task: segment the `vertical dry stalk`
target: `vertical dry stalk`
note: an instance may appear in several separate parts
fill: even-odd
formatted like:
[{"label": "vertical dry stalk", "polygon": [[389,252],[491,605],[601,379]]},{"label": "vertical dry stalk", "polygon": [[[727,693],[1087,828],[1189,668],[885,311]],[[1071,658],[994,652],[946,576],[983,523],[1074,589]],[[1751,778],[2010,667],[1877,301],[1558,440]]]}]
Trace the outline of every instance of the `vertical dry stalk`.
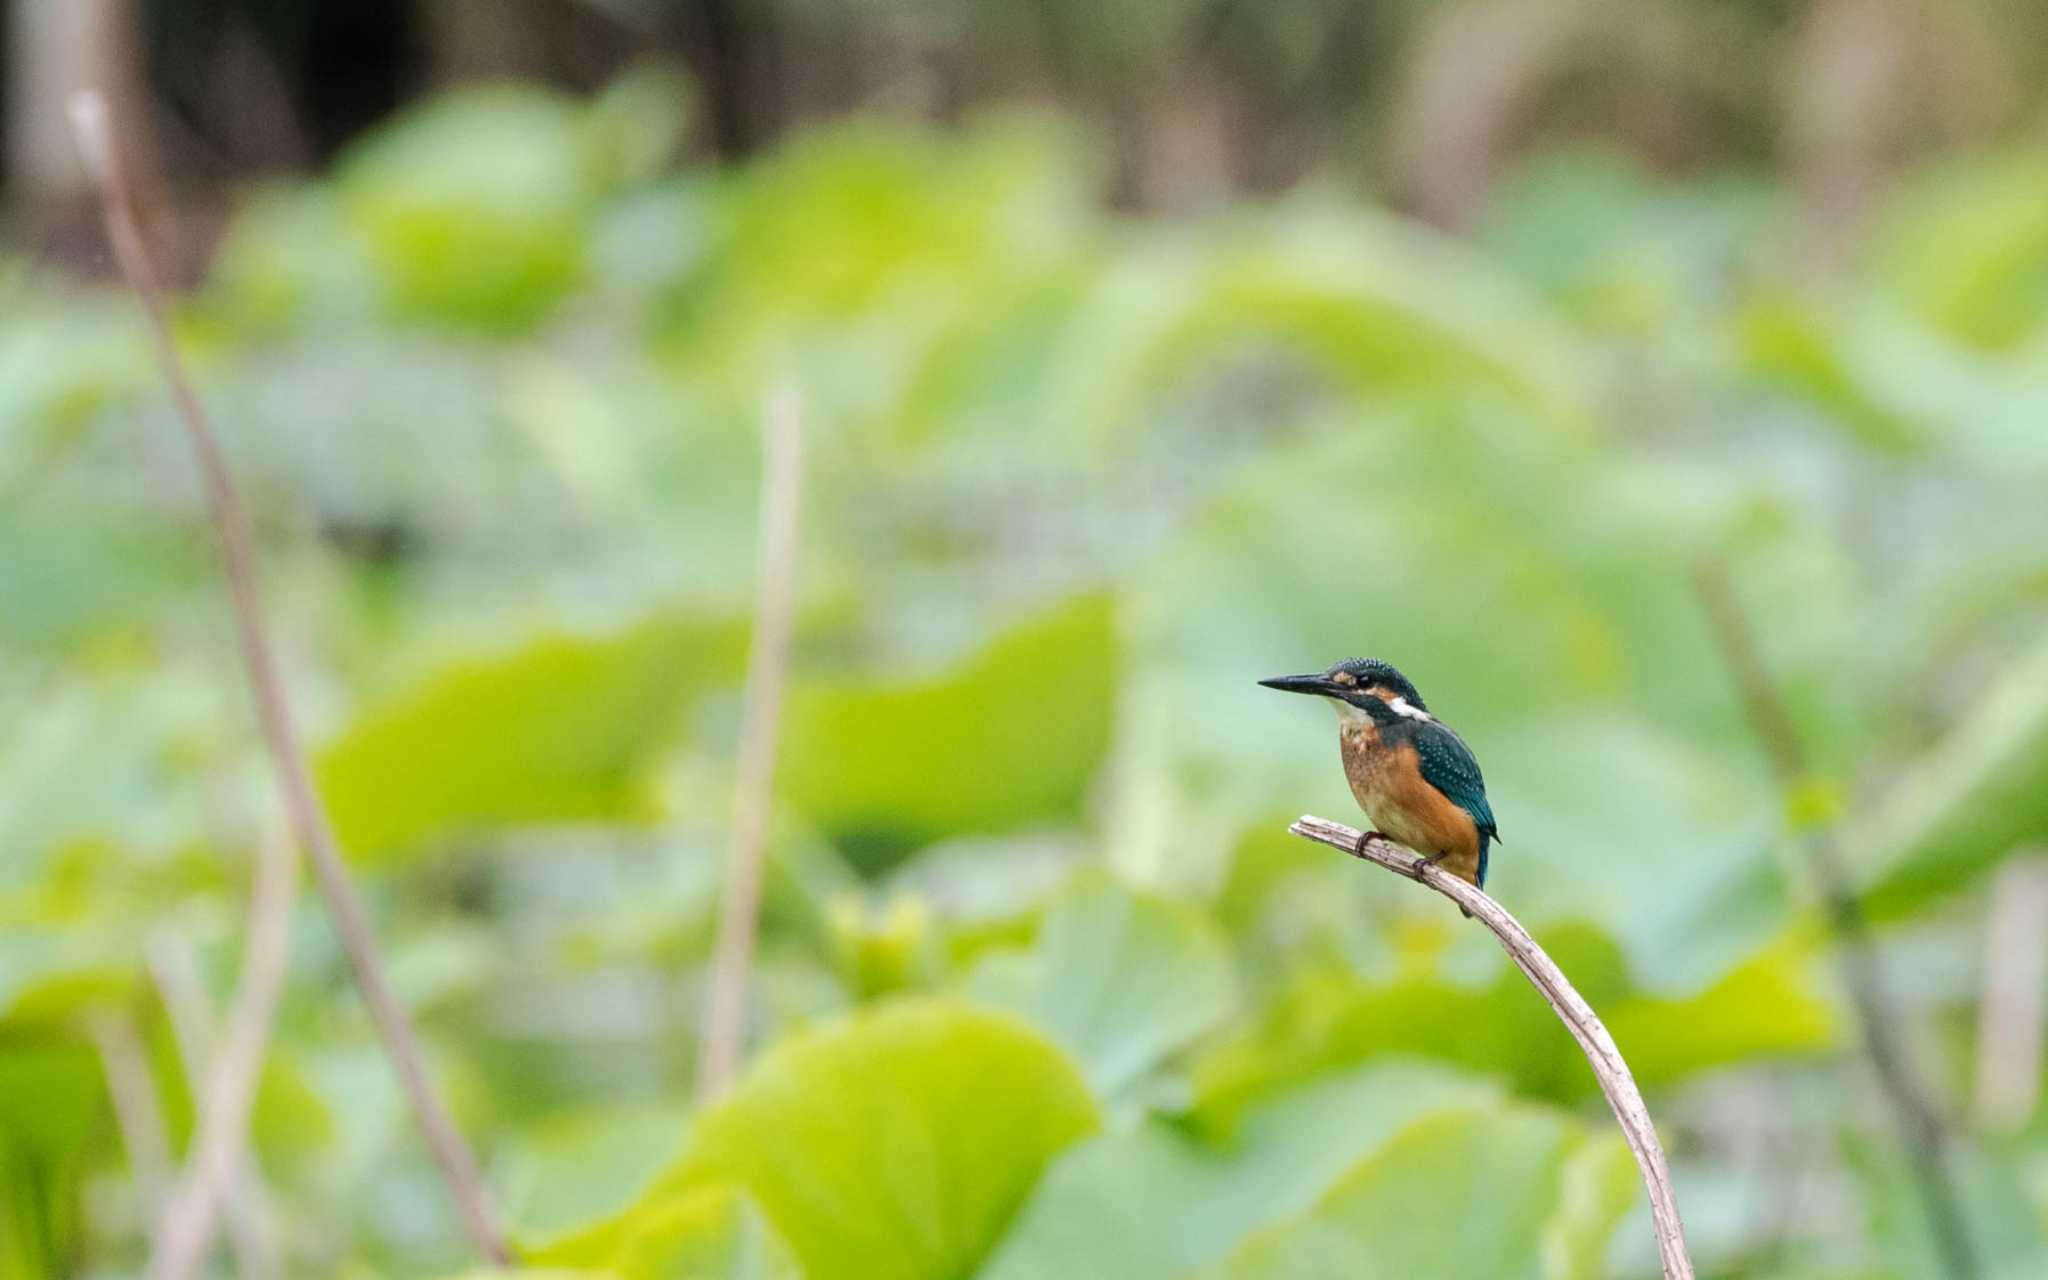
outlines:
[{"label": "vertical dry stalk", "polygon": [[[207,1123],[207,1097],[217,1046],[215,1012],[199,972],[198,956],[190,940],[183,933],[167,930],[151,941],[148,965],[169,1019],[201,1134]],[[270,1225],[268,1194],[255,1163],[241,1160],[231,1176],[231,1189],[226,1198],[227,1227],[238,1274],[246,1280],[268,1280],[281,1270]],[[168,1233],[185,1188],[182,1183],[174,1188],[158,1227],[158,1240]],[[281,843],[285,838],[281,831],[274,837]]]},{"label": "vertical dry stalk", "polygon": [[86,168],[100,191],[108,234],[121,269],[144,311],[157,358],[199,466],[208,508],[222,551],[246,673],[293,835],[307,851],[357,984],[470,1237],[489,1262],[503,1263],[510,1258],[487,1200],[473,1156],[431,1083],[411,1020],[391,990],[367,915],[355,892],[304,758],[264,623],[250,534],[225,458],[179,356],[166,316],[158,275],[142,239],[123,177],[117,165],[104,101],[89,90],[71,100],[72,123]]},{"label": "vertical dry stalk", "polygon": [[126,1152],[142,1218],[146,1223],[156,1220],[169,1184],[172,1160],[163,1109],[145,1045],[132,1016],[124,1010],[100,1009],[89,1015],[85,1026],[100,1059],[116,1122]]},{"label": "vertical dry stalk", "polygon": [[[1855,879],[1830,828],[1817,826],[1807,831],[1801,842],[1824,907],[1846,988],[1857,1009],[1866,1053],[1900,1130],[1935,1243],[1950,1277],[1972,1280],[1984,1272],[1964,1212],[1962,1197],[1949,1168],[1946,1130],[1935,1105],[1916,1074],[1899,1027],[1903,1019],[1884,976],[1872,930],[1857,893]],[[1711,558],[1696,566],[1695,587],[1754,731],[1788,796],[1811,780],[1809,761],[1788,704],[1774,681],[1723,563]]]},{"label": "vertical dry stalk", "polygon": [[707,1003],[696,1085],[700,1101],[718,1096],[734,1078],[741,1056],[758,928],[763,865],[777,751],[780,715],[793,624],[796,562],[801,507],[802,451],[801,401],[794,388],[783,387],[771,394],[764,413],[764,459],[756,617],[751,645],[739,744],[733,827],[716,947],[708,979]]},{"label": "vertical dry stalk", "polygon": [[287,835],[273,829],[261,841],[251,894],[240,979],[223,1041],[207,1067],[199,1093],[197,1126],[186,1170],[161,1219],[148,1273],[152,1280],[187,1280],[202,1267],[210,1246],[219,1209],[228,1198],[238,1257],[245,1275],[275,1275],[280,1268],[268,1232],[253,1232],[247,1220],[261,1208],[261,1193],[253,1166],[245,1160],[249,1120],[288,968],[290,915],[295,896],[296,864]]},{"label": "vertical dry stalk", "polygon": [[1693,1280],[1693,1273],[1669,1168],[1645,1102],[1620,1051],[1595,1012],[1523,926],[1493,898],[1402,847],[1321,818],[1305,815],[1290,826],[1291,833],[1332,847],[1430,887],[1454,901],[1494,933],[1512,961],[1544,997],[1581,1048],[1635,1158],[1648,1196],[1664,1280]]},{"label": "vertical dry stalk", "polygon": [[2048,855],[2037,851],[2010,860],[1993,883],[1985,935],[1983,993],[1980,999],[1974,1110],[1979,1122],[1994,1131],[2013,1132],[2025,1127],[2038,1105],[2042,1070],[2044,1030],[2048,1030]]}]

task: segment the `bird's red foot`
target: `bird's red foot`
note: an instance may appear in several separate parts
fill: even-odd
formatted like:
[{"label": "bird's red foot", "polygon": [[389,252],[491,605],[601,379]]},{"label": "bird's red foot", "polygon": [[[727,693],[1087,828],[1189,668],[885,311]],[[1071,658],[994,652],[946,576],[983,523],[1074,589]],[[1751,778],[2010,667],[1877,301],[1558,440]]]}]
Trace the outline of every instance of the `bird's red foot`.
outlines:
[{"label": "bird's red foot", "polygon": [[1363,857],[1367,845],[1374,840],[1386,841],[1390,838],[1375,830],[1360,833],[1353,850],[1355,856]]},{"label": "bird's red foot", "polygon": [[1414,865],[1419,880],[1419,873],[1421,868],[1427,866],[1434,867],[1441,863],[1448,855],[1449,850],[1441,850],[1436,853],[1424,856],[1418,856]]}]

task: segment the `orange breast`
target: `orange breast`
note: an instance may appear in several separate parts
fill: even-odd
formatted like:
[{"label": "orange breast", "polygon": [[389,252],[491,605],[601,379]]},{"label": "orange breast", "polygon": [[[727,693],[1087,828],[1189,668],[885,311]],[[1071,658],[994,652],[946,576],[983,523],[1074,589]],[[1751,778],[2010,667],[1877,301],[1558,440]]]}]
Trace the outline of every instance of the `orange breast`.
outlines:
[{"label": "orange breast", "polygon": [[1343,761],[1354,796],[1380,833],[1426,856],[1443,855],[1441,866],[1469,882],[1477,883],[1479,844],[1477,828],[1471,816],[1423,778],[1416,749],[1405,741],[1390,747],[1383,743],[1376,728],[1368,726],[1346,727],[1342,735]]}]

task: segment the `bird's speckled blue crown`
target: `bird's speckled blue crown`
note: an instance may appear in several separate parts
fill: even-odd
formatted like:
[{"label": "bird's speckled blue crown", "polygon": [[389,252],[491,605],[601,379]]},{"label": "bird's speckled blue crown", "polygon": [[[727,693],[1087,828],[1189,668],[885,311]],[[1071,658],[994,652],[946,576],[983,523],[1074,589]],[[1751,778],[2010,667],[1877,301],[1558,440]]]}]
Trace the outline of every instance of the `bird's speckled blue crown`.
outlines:
[{"label": "bird's speckled blue crown", "polygon": [[1329,668],[1325,675],[1333,677],[1340,671],[1349,674],[1361,685],[1377,684],[1400,696],[1418,710],[1426,710],[1427,706],[1413,683],[1391,664],[1379,659],[1357,657],[1343,660]]}]

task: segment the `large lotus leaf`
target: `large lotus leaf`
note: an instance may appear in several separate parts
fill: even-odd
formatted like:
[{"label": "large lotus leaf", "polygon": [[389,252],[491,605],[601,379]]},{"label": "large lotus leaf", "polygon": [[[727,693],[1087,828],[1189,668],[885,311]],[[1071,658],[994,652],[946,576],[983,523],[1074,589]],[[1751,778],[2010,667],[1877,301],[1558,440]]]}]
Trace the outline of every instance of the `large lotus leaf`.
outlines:
[{"label": "large lotus leaf", "polygon": [[[1038,122],[985,119],[949,141],[867,120],[815,133],[700,192],[689,204],[685,235],[704,237],[708,247],[663,295],[663,350],[700,382],[730,387],[751,404],[763,383],[797,365],[808,393],[831,408],[837,430],[865,441],[872,431],[897,446],[958,424],[931,401],[944,381],[965,392],[949,369],[960,354],[983,351],[1016,321],[1045,333],[1036,296],[1072,272],[1092,226],[1083,175],[1068,137]],[[999,422],[1014,428],[1017,403],[1008,400]],[[1027,364],[1001,369],[1000,378],[1029,377]]]},{"label": "large lotus leaf", "polygon": [[1166,1280],[1218,1261],[1250,1232],[1310,1209],[1340,1175],[1417,1117],[1449,1107],[1466,1107],[1496,1100],[1490,1086],[1423,1064],[1385,1062],[1308,1084],[1254,1110],[1227,1143],[1211,1143],[1159,1119],[1099,1136],[1060,1157],[979,1280],[1031,1280],[1044,1276],[1115,1276],[1123,1280]]},{"label": "large lotus leaf", "polygon": [[1075,815],[1108,745],[1118,659],[1111,604],[1106,597],[1089,595],[1004,634],[950,672],[911,683],[807,682],[793,690],[785,721],[779,785],[792,804],[844,845],[851,856],[870,869],[887,864],[918,845],[946,835],[998,832]]},{"label": "large lotus leaf", "polygon": [[1560,1208],[1564,1168],[1575,1142],[1570,1123],[1553,1113],[1518,1107],[1450,1112],[1421,1119],[1356,1166],[1308,1212],[1252,1236],[1218,1267],[1203,1273],[1204,1280],[1306,1280],[1340,1274],[1360,1280],[1410,1280],[1421,1275],[1453,1280],[1538,1280],[1545,1275],[1544,1240]]},{"label": "large lotus leaf", "polygon": [[[1581,1052],[1545,1002],[1516,969],[1503,965],[1486,986],[1466,986],[1428,968],[1373,983],[1339,972],[1306,974],[1236,1039],[1219,1046],[1196,1066],[1201,1117],[1211,1125],[1228,1129],[1247,1104],[1331,1070],[1395,1054],[1427,1056],[1511,1079],[1519,1093],[1573,1101],[1593,1096],[1598,1086]],[[1836,1031],[1830,1007],[1815,994],[1806,956],[1787,947],[1761,953],[1697,992],[1675,999],[1634,990],[1619,952],[1605,936],[1582,927],[1547,929],[1539,940],[1605,1021],[1644,1086],[1667,1085],[1709,1068],[1765,1057],[1814,1054],[1832,1047]]]},{"label": "large lotus leaf", "polygon": [[[585,1234],[580,1228],[632,1200],[647,1182],[673,1159],[680,1145],[671,1106],[614,1103],[554,1113],[519,1132],[511,1152],[497,1162],[507,1173],[499,1180],[517,1189],[502,1200],[508,1217],[517,1222],[522,1236],[539,1240],[574,1231],[570,1241]],[[550,1248],[539,1260],[564,1263],[569,1259]]]},{"label": "large lotus leaf", "polygon": [[364,239],[389,305],[399,316],[429,318],[461,326],[500,330],[528,325],[578,283],[584,270],[584,219],[594,188],[577,109],[571,101],[532,89],[501,87],[453,95],[414,113],[360,144],[343,159],[336,181],[350,223]]},{"label": "large lotus leaf", "polygon": [[629,1215],[697,1187],[731,1185],[747,1192],[800,1261],[809,1280],[949,1280],[970,1273],[991,1250],[1054,1156],[1096,1130],[1098,1111],[1076,1066],[1057,1046],[1013,1016],[948,1000],[924,999],[885,1004],[784,1042],[753,1067],[730,1095],[696,1119],[683,1155]]},{"label": "large lotus leaf", "polygon": [[1203,381],[1280,374],[1297,392],[1304,388],[1384,403],[1388,398],[1432,402],[1483,392],[1496,393],[1525,413],[1525,424],[1575,434],[1584,429],[1589,352],[1549,308],[1453,242],[1416,226],[1302,200],[1261,218],[1234,220],[1204,231],[1154,237],[1113,263],[1067,321],[1044,404],[1049,430],[1101,443],[1149,420],[1191,384],[1226,402],[1234,389]]},{"label": "large lotus leaf", "polygon": [[1821,983],[1813,968],[1819,960],[1796,945],[1778,944],[1758,952],[1697,993],[1677,998],[1637,994],[1617,1002],[1604,1019],[1640,1084],[1649,1089],[1672,1084],[1698,1072],[1742,1063],[1823,1053],[1837,1043],[1842,1028],[1832,1005],[1820,994]]},{"label": "large lotus leaf", "polygon": [[650,816],[646,771],[675,732],[680,713],[703,688],[736,679],[741,641],[734,627],[658,618],[616,635],[601,637],[547,635],[501,656],[455,665],[417,688],[371,710],[319,753],[318,782],[344,847],[357,859],[391,859],[435,835],[481,826]]},{"label": "large lotus leaf", "polygon": [[1015,1008],[1050,1032],[1082,1062],[1098,1095],[1112,1096],[1226,1018],[1234,1006],[1234,978],[1227,944],[1215,924],[1193,907],[1161,896],[1135,893],[1108,880],[1094,879],[1075,887],[1050,908],[1031,952],[990,954],[970,978],[969,990]]},{"label": "large lotus leaf", "polygon": [[702,1186],[653,1199],[597,1227],[528,1252],[524,1260],[543,1266],[593,1272],[619,1280],[801,1280],[803,1273],[755,1205],[745,1196],[726,1186]]}]

